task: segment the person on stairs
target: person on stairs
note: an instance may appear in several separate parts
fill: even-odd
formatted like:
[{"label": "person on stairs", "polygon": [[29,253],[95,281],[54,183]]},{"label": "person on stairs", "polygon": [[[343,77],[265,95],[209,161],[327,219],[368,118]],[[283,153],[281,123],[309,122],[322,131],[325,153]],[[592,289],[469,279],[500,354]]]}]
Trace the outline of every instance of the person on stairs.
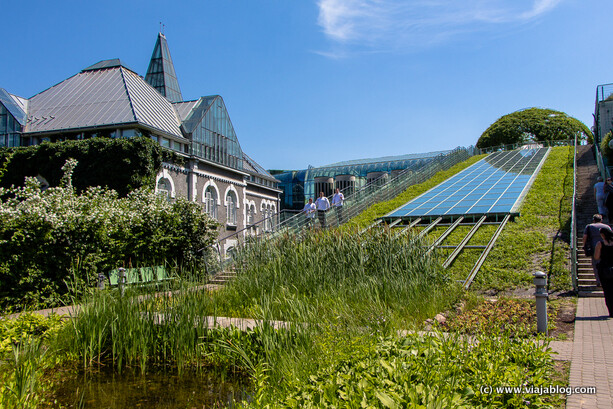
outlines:
[{"label": "person on stairs", "polygon": [[598,263],[598,270],[603,290],[606,305],[609,313],[609,317],[613,317],[613,233],[610,228],[600,228],[600,234],[602,241],[598,243],[595,249],[594,258]]},{"label": "person on stairs", "polygon": [[594,186],[594,195],[597,203],[598,209],[598,213],[602,215],[603,217],[607,216],[607,209],[605,206],[605,202],[606,194],[604,189],[605,185],[602,176],[597,177],[597,182]]},{"label": "person on stairs", "polygon": [[583,236],[583,246],[585,257],[592,257],[592,263],[594,275],[598,286],[601,286],[601,282],[598,273],[597,262],[595,258],[595,251],[597,244],[601,242],[602,238],[600,233],[601,229],[608,229],[610,232],[611,228],[602,222],[602,216],[599,214],[593,214],[593,223],[586,225]]},{"label": "person on stairs", "polygon": [[608,215],[612,215],[608,222],[611,222],[611,218],[613,218],[613,182],[611,178],[610,177],[606,179],[603,190],[604,190],[605,198],[604,204],[607,211]]}]

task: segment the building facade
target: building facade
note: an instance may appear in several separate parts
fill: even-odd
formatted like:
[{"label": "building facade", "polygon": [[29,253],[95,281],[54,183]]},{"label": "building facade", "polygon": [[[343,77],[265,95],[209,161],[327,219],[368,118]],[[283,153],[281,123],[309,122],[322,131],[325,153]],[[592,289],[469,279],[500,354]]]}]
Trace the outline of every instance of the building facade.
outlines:
[{"label": "building facade", "polygon": [[220,223],[220,252],[225,253],[237,243],[236,235],[248,235],[272,229],[272,220],[280,207],[278,180],[243,152],[222,97],[218,94],[184,102],[165,35],[159,33],[145,79],[118,59],[104,60],[82,70],[73,76],[27,99],[12,94],[0,87],[0,147],[13,147],[34,145],[46,141],[78,140],[94,137],[127,138],[138,136],[147,136],[185,159],[183,165],[165,162],[157,176],[155,190],[170,200],[181,197],[201,204],[207,213]]},{"label": "building facade", "polygon": [[449,150],[442,151],[365,159],[360,159],[334,163],[329,165],[318,167],[311,167],[303,170],[282,172],[275,174],[282,192],[281,197],[281,209],[301,210],[308,198],[316,199],[321,191],[326,197],[331,196],[337,188],[343,192],[346,197],[355,191],[371,183],[383,184],[407,169],[415,171],[422,167],[438,156],[449,154]]}]

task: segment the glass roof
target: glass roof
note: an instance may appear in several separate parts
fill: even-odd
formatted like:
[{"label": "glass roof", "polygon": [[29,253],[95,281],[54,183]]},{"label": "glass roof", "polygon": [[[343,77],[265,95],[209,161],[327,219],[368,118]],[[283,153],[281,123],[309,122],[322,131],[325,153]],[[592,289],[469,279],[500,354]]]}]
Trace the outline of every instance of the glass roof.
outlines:
[{"label": "glass roof", "polygon": [[163,34],[159,33],[150,62],[145,79],[150,84],[169,100],[172,102],[179,102],[183,100],[180,88],[174,67],[167,41]]},{"label": "glass roof", "polygon": [[4,105],[5,107],[11,114],[19,123],[21,126],[25,125],[27,116],[23,109],[19,106],[18,106],[16,102],[7,91],[0,87],[0,103]]},{"label": "glass roof", "polygon": [[402,218],[432,216],[448,216],[492,214],[504,214],[517,212],[521,203],[548,152],[548,148],[531,148],[512,151],[504,151],[493,153],[461,172],[385,216],[384,218]]},{"label": "glass roof", "polygon": [[320,168],[331,167],[340,167],[344,166],[357,165],[376,164],[380,163],[410,160],[426,158],[432,158],[441,155],[445,155],[452,151],[449,150],[442,150],[433,152],[410,154],[391,156],[372,158],[361,159],[338,162],[331,164],[323,166]]}]

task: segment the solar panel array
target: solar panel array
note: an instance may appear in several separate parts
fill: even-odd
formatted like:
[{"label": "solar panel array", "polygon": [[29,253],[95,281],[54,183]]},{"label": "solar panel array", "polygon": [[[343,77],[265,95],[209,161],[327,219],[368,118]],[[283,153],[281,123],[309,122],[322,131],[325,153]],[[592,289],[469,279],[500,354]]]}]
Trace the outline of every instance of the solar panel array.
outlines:
[{"label": "solar panel array", "polygon": [[418,197],[412,200],[384,217],[388,219],[405,218],[429,216],[447,216],[497,214],[504,214],[516,212],[523,198],[527,192],[536,173],[548,152],[548,148],[534,148],[497,152],[490,155]]}]

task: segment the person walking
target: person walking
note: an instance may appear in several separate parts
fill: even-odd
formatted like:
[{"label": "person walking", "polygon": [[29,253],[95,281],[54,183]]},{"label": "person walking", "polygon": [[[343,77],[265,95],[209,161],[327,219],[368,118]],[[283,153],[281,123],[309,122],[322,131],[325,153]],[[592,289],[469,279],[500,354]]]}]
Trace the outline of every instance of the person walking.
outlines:
[{"label": "person walking", "polygon": [[341,193],[339,188],[336,188],[336,192],[333,197],[332,202],[332,206],[335,208],[339,225],[342,224],[343,220],[343,213],[344,197],[343,193]]},{"label": "person walking", "polygon": [[319,221],[322,229],[326,229],[326,224],[325,213],[330,207],[330,203],[328,199],[324,196],[324,192],[320,192],[320,196],[319,197],[315,202],[315,203],[317,210]]},{"label": "person walking", "polygon": [[613,317],[613,232],[611,229],[603,228],[599,230],[602,241],[598,243],[595,249],[594,257],[598,263],[598,270],[603,290],[606,305],[609,313],[609,317]]},{"label": "person walking", "polygon": [[596,200],[598,208],[598,213],[604,217],[608,215],[607,209],[605,206],[605,200],[606,196],[604,186],[605,188],[605,184],[601,176],[599,176],[594,186],[594,193]]},{"label": "person walking", "polygon": [[307,221],[307,225],[309,229],[312,229],[313,223],[315,216],[316,206],[313,202],[313,198],[309,198],[302,211],[306,216]]},{"label": "person walking", "polygon": [[601,234],[600,233],[601,229],[606,229],[611,230],[611,228],[602,222],[602,216],[599,214],[593,214],[593,223],[586,225],[583,236],[583,246],[585,257],[592,257],[592,263],[594,275],[598,286],[600,286],[601,282],[598,273],[598,269],[597,265],[598,263],[595,258],[595,250],[597,246],[602,240]]},{"label": "person walking", "polygon": [[605,199],[604,200],[604,205],[608,215],[612,215],[613,217],[613,193],[613,183],[611,179],[612,178],[607,178],[605,182],[603,190]]}]

